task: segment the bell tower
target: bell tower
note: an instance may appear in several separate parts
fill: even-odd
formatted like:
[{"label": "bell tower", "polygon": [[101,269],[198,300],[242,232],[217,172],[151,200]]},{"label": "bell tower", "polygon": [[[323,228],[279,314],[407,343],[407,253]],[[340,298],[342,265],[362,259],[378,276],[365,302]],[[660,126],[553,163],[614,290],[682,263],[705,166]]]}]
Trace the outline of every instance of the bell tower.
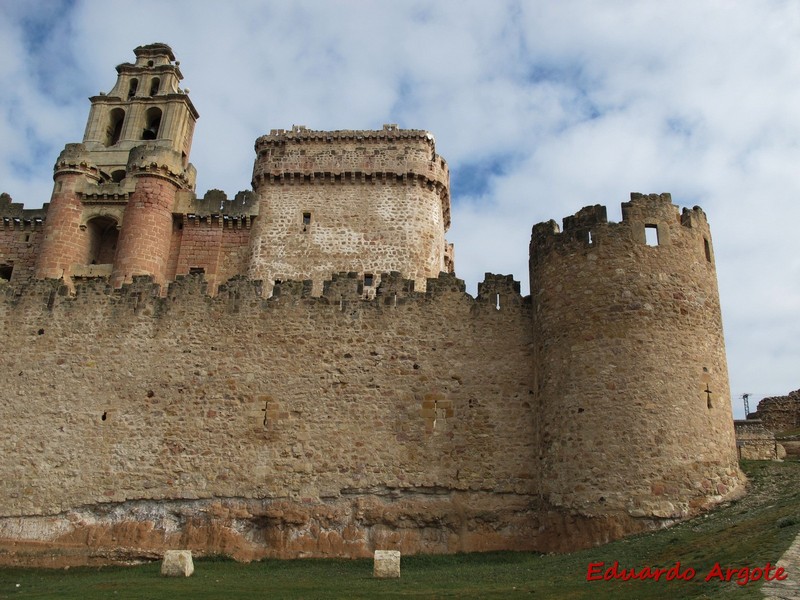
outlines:
[{"label": "bell tower", "polygon": [[134,51],[136,62],[117,65],[117,82],[108,94],[102,94],[89,98],[92,104],[83,141],[84,146],[94,155],[96,164],[115,181],[119,181],[125,172],[129,153],[133,148],[146,142],[177,152],[187,164],[196,120],[199,116],[188,95],[188,90],[180,90],[179,84],[183,76],[171,48],[162,42],[138,47]]},{"label": "bell tower", "polygon": [[117,82],[110,91],[90,98],[91,106],[82,144],[67,144],[54,167],[54,186],[35,274],[40,278],[68,278],[78,275],[106,275],[117,288],[135,275],[152,275],[158,283],[164,281],[173,224],[172,212],[176,195],[181,190],[194,191],[195,169],[188,161],[196,121],[199,116],[188,95],[179,85],[183,77],[171,48],[162,42],[138,47],[134,51],[136,62],[117,65]]}]

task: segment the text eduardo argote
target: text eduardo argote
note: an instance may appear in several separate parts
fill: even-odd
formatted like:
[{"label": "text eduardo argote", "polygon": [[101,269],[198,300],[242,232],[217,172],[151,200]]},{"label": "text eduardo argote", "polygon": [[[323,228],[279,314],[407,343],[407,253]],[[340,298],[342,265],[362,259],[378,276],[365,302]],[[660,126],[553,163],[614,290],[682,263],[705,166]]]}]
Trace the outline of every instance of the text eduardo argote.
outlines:
[{"label": "text eduardo argote", "polygon": [[[663,568],[646,566],[639,568],[622,568],[617,561],[609,566],[602,562],[589,563],[585,579],[590,582],[619,580],[623,581],[636,580],[675,581],[679,580],[692,581],[698,576],[696,570],[690,567],[682,567],[680,561],[670,567]],[[783,567],[775,566],[768,562],[762,567],[723,567],[717,561],[707,573],[698,575],[706,582],[717,581],[735,581],[740,587],[759,580],[770,581],[783,581],[789,576]]]}]

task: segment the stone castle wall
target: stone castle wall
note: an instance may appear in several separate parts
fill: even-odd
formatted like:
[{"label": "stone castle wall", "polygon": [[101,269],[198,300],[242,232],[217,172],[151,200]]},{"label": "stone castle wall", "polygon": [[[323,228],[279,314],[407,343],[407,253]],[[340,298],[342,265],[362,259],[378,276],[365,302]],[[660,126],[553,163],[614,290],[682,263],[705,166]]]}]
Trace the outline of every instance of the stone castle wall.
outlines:
[{"label": "stone castle wall", "polygon": [[758,404],[757,411],[748,415],[748,419],[759,419],[766,428],[774,433],[779,433],[800,428],[800,390],[796,390],[784,396],[779,396],[764,398]]},{"label": "stone castle wall", "polygon": [[[370,552],[377,535],[392,536],[405,551],[448,551],[516,546],[531,548],[535,543],[533,514],[538,514],[535,415],[532,407],[530,306],[512,288],[497,311],[494,292],[476,301],[463,292],[463,284],[449,275],[430,282],[428,294],[409,294],[410,281],[389,278],[386,293],[370,302],[359,299],[359,279],[343,276],[329,286],[329,298],[302,297],[302,286],[284,283],[276,296],[266,301],[250,281],[234,281],[211,299],[197,277],[178,281],[162,299],[157,288],[142,280],[115,293],[99,280],[77,285],[74,298],[55,281],[38,282],[21,293],[10,285],[0,308],[5,335],[1,367],[8,380],[0,416],[3,459],[0,470],[0,535],[33,529],[40,539],[75,535],[79,525],[35,526],[36,518],[47,517],[50,524],[67,522],[70,511],[93,505],[106,513],[126,503],[167,500],[241,502],[262,499],[259,527],[252,524],[255,556]],[[281,502],[303,515],[301,524],[266,518]],[[360,522],[353,512],[360,501],[376,514]],[[295,531],[274,548],[266,542],[285,528]],[[123,521],[141,528],[141,518],[128,514]],[[123,536],[115,541],[117,548],[138,543]],[[473,520],[475,510],[489,517],[491,524]],[[317,512],[333,511],[326,521]]]},{"label": "stone castle wall", "polygon": [[24,209],[22,204],[13,202],[8,194],[2,193],[0,197],[0,279],[7,280],[14,278],[24,281],[33,276],[37,250],[42,237],[43,227],[47,207],[38,210]]},{"label": "stone castle wall", "polygon": [[[679,213],[668,195],[632,195],[620,223],[607,223],[603,206],[588,207],[565,219],[562,233],[552,221],[534,226],[531,244],[531,298],[522,298],[512,277],[487,275],[474,300],[452,274],[427,280],[424,294],[397,273],[382,274],[371,300],[365,300],[363,272],[339,273],[316,290],[313,280],[267,283],[236,278],[216,289],[221,276],[240,273],[249,258],[245,241],[251,238],[253,198],[242,194],[231,202],[215,191],[200,202],[178,193],[176,207],[190,202],[195,211],[173,219],[167,273],[200,268],[210,279],[180,278],[166,289],[142,277],[116,291],[102,279],[1,284],[7,401],[0,408],[4,461],[0,468],[0,562],[33,564],[42,550],[75,551],[74,562],[85,562],[87,551],[106,559],[153,555],[174,544],[245,559],[267,556],[366,556],[378,546],[410,552],[446,552],[495,549],[570,550],[670,522],[741,493],[743,480],[737,466],[710,231],[700,208]],[[656,247],[644,243],[647,226],[659,233]]]},{"label": "stone castle wall", "polygon": [[734,421],[735,428],[737,451],[740,460],[780,460],[786,456],[786,451],[776,440],[774,433],[765,427],[760,420],[756,419]]}]

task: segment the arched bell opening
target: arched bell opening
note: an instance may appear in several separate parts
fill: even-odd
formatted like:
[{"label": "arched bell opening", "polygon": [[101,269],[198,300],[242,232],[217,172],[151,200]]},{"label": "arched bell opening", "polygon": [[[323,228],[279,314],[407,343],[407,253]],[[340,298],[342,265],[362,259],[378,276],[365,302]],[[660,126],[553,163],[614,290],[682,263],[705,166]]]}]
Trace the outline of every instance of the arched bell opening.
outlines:
[{"label": "arched bell opening", "polygon": [[152,107],[146,111],[146,124],[142,134],[142,140],[154,140],[158,138],[159,131],[161,123],[162,112],[160,108]]},{"label": "arched bell opening", "polygon": [[117,144],[120,139],[125,116],[125,111],[121,108],[115,108],[110,111],[109,116],[104,145],[107,147]]}]

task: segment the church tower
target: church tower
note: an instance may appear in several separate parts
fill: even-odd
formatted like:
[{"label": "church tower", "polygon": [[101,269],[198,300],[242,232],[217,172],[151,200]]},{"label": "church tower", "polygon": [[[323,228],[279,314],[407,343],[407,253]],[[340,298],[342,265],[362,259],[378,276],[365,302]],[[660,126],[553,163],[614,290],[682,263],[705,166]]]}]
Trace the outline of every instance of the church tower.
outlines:
[{"label": "church tower", "polygon": [[195,124],[199,116],[187,93],[178,86],[183,77],[171,48],[167,44],[157,43],[135,48],[136,62],[117,65],[117,82],[109,93],[92,96],[90,112],[82,144],[67,144],[54,167],[54,189],[45,227],[45,234],[36,267],[36,276],[42,278],[100,275],[110,276],[116,288],[136,275],[152,275],[157,282],[164,282],[173,226],[172,213],[176,196],[182,190],[194,190],[195,169],[188,161]]}]

